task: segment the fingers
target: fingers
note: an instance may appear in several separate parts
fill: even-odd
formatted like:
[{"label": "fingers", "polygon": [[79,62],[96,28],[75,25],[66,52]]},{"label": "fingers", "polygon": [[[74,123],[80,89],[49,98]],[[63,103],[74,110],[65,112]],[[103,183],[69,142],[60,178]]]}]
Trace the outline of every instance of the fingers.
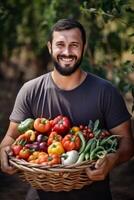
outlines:
[{"label": "fingers", "polygon": [[94,181],[104,180],[107,174],[107,158],[105,157],[98,159],[95,164],[94,167],[95,168],[87,168],[86,171],[87,175],[89,178],[90,179]]},{"label": "fingers", "polygon": [[5,150],[7,154],[7,155],[12,156],[13,154],[13,153],[10,146],[7,146],[5,149]]},{"label": "fingers", "polygon": [[116,164],[118,157],[118,153],[117,155],[114,153],[110,153],[106,155],[102,158],[99,158],[96,162],[94,166],[95,167],[89,168],[87,168],[86,171],[87,175],[91,181],[92,180],[95,181],[104,180],[105,178],[111,170]]},{"label": "fingers", "polygon": [[93,181],[95,181],[104,180],[106,176],[106,175],[102,170],[96,169],[93,170],[89,168],[87,168],[86,171],[86,173],[89,179]]},{"label": "fingers", "polygon": [[9,164],[8,160],[8,158],[9,160],[8,155],[12,155],[12,153],[10,147],[5,147],[4,149],[4,146],[1,150],[1,170],[6,173],[11,174],[17,173],[16,172],[17,170],[12,166]]},{"label": "fingers", "polygon": [[95,164],[95,168],[97,169],[101,167],[102,166],[104,165],[102,164],[105,164],[107,158],[106,157],[105,155],[104,157],[97,160]]}]

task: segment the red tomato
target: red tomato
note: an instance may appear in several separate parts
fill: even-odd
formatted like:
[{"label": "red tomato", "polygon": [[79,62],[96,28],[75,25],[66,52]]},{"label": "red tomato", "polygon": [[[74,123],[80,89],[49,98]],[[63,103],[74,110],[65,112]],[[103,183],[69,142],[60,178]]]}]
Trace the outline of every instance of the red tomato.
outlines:
[{"label": "red tomato", "polygon": [[59,134],[64,134],[68,132],[71,126],[71,124],[69,118],[65,116],[60,115],[56,117],[55,117],[52,122],[52,131],[55,131]]},{"label": "red tomato", "polygon": [[65,136],[62,140],[62,144],[64,149],[66,150],[64,151],[78,150],[79,150],[79,149],[81,145],[81,141],[79,137],[80,136],[69,134],[65,135]]},{"label": "red tomato", "polygon": [[56,141],[60,142],[62,140],[62,136],[58,134],[56,134],[58,133],[54,131],[52,132],[51,132],[48,138],[47,145],[48,143],[48,146],[54,142]]},{"label": "red tomato", "polygon": [[28,148],[25,148],[21,149],[19,153],[19,157],[20,159],[24,159],[27,160],[29,158],[30,154],[31,154],[29,149]]},{"label": "red tomato", "polygon": [[48,165],[52,165],[50,166],[54,165],[59,164],[61,163],[61,159],[60,155],[56,154],[49,154],[48,159]]},{"label": "red tomato", "polygon": [[49,120],[45,118],[37,118],[36,120],[35,118],[34,125],[34,129],[39,132],[44,133],[49,132],[51,129],[51,124]]},{"label": "red tomato", "polygon": [[13,154],[14,156],[15,154],[15,156],[19,154],[20,150],[24,147],[19,144],[15,144],[17,145],[12,145],[11,150],[12,148]]}]

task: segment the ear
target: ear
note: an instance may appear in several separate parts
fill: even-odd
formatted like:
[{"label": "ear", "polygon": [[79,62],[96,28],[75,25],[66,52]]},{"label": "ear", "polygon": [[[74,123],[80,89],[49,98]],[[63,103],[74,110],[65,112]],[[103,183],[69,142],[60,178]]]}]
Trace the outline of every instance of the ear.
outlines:
[{"label": "ear", "polygon": [[51,53],[51,45],[50,41],[48,41],[47,45],[50,55]]}]

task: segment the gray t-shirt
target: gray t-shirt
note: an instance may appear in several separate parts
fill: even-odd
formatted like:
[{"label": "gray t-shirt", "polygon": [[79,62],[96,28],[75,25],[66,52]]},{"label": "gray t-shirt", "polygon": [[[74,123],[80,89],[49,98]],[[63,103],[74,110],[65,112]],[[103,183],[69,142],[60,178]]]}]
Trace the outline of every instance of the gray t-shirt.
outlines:
[{"label": "gray t-shirt", "polygon": [[[112,84],[105,80],[94,75],[89,73],[83,83],[74,89],[68,91],[58,88],[53,81],[51,76],[51,72],[48,73],[37,78],[29,81],[23,85],[18,94],[15,103],[13,110],[10,116],[10,120],[16,122],[20,122],[29,117],[35,118],[40,117],[53,118],[60,114],[64,115],[69,117],[73,125],[80,125],[78,124],[88,125],[89,121],[90,120],[94,121],[98,119],[100,120],[102,128],[110,129],[131,118],[131,116],[127,110],[126,106],[122,97],[117,90]],[[112,199],[109,186],[109,181],[108,177],[103,181],[98,181],[88,186],[86,186],[80,190],[73,190],[69,192],[50,192],[38,191],[38,194],[41,200],[44,199],[49,200],[62,200],[63,198],[72,200],[79,200],[88,198],[93,200],[100,199],[105,199],[110,200]]]},{"label": "gray t-shirt", "polygon": [[40,117],[53,118],[60,114],[64,115],[69,117],[73,125],[77,125],[81,124],[86,125],[89,123],[89,120],[95,121],[96,119],[100,120],[102,128],[110,129],[131,118],[131,116],[128,111],[126,107],[125,103],[122,97],[115,87],[109,82],[93,74],[89,73],[83,83],[74,89],[68,91],[58,88],[54,82],[51,76],[51,72],[50,72],[39,77],[29,81],[24,84],[20,90],[17,96],[13,110],[10,116],[10,120],[16,122],[20,122],[29,117],[35,118]]}]

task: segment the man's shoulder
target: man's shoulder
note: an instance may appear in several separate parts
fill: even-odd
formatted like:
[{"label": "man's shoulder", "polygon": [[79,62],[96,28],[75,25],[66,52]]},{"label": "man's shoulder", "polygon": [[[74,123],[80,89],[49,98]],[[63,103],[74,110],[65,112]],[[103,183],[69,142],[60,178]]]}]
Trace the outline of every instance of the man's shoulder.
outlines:
[{"label": "man's shoulder", "polygon": [[45,83],[48,79],[50,76],[50,72],[47,73],[33,79],[26,82],[25,82],[23,87],[27,88],[31,88],[40,87],[40,85],[44,84],[42,83],[46,84]]},{"label": "man's shoulder", "polygon": [[88,74],[88,80],[92,82],[94,83],[92,84],[98,85],[100,87],[113,87],[113,84],[107,79],[99,76],[95,74],[89,73]]}]

